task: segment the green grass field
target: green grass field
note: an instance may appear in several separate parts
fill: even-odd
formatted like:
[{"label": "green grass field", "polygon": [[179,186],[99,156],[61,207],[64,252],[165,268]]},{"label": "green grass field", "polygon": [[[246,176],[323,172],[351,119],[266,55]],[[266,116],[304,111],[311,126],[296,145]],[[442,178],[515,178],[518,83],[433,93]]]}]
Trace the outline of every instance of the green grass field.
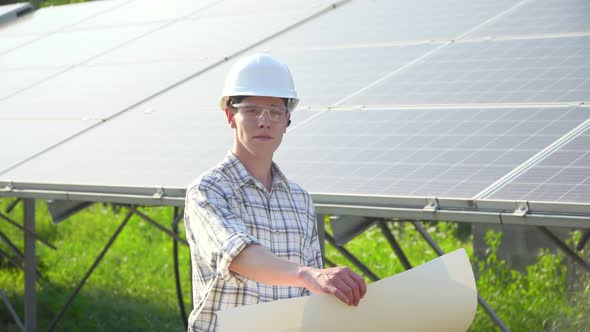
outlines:
[{"label": "green grass field", "polygon": [[[167,235],[134,215],[57,326],[57,331],[182,331],[183,327],[178,308],[173,274],[172,241]],[[565,282],[567,271],[559,256],[545,253],[537,264],[530,267],[530,274],[524,274],[509,270],[496,258],[492,247],[486,269],[479,271],[478,290],[514,331],[583,331],[590,323],[586,315],[590,310],[590,282],[587,275],[582,276],[582,285],[571,295]],[[95,204],[56,226],[50,222],[45,203],[37,202],[37,232],[59,248],[55,251],[39,243],[37,249],[39,269],[46,279],[38,282],[39,322],[40,331],[46,328],[123,219],[127,211],[123,208],[116,210],[109,206]],[[377,228],[372,228],[345,246],[380,277],[386,277],[403,271],[402,266]],[[391,223],[391,228],[414,267],[437,256],[409,223]],[[446,252],[463,246],[472,257],[471,237],[455,223],[438,222],[425,224],[430,233]],[[21,318],[23,314],[23,273],[10,265],[4,259],[0,259],[0,287],[9,295]],[[188,249],[181,246],[180,255],[182,282],[186,307],[190,308],[190,278]],[[141,210],[170,228],[173,212],[171,208],[145,208]],[[471,331],[495,331],[492,322],[479,308]],[[0,231],[7,235],[21,249],[24,237],[18,229],[0,220]],[[0,331],[18,331],[7,310],[2,306],[0,312]],[[351,265],[328,244],[326,254],[329,259],[341,265]],[[22,207],[18,206],[9,216],[18,221],[22,220]],[[494,247],[502,237],[498,234],[489,234],[489,241]],[[0,198],[0,211],[4,211],[10,200]],[[5,244],[0,244],[2,250],[9,251]]]}]

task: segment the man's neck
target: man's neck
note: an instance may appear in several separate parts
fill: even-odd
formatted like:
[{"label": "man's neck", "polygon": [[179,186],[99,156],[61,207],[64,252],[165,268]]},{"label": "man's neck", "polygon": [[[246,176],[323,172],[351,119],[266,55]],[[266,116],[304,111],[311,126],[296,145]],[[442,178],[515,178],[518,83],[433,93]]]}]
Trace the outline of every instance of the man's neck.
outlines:
[{"label": "man's neck", "polygon": [[248,151],[241,151],[235,148],[231,151],[240,161],[244,166],[249,173],[257,180],[264,185],[264,186],[270,192],[272,185],[272,155],[267,157],[254,156]]}]

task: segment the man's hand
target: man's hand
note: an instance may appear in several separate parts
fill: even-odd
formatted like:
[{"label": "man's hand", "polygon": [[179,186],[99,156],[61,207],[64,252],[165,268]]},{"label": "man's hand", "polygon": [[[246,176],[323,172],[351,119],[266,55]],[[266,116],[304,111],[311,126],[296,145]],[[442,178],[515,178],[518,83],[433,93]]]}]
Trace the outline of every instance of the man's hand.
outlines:
[{"label": "man's hand", "polygon": [[363,278],[347,267],[336,267],[325,269],[316,269],[308,267],[300,267],[300,275],[304,283],[304,287],[308,289],[313,293],[333,294],[344,303],[351,305],[358,306],[360,299],[364,297],[367,289],[367,286]]},{"label": "man's hand", "polygon": [[271,285],[282,285],[304,287],[314,293],[321,293],[332,294],[348,305],[358,305],[361,298],[365,295],[367,288],[365,281],[356,273],[347,267],[337,267],[326,269],[319,269],[300,265],[277,257],[261,245],[253,244],[243,249],[231,262],[229,269],[251,280]]}]

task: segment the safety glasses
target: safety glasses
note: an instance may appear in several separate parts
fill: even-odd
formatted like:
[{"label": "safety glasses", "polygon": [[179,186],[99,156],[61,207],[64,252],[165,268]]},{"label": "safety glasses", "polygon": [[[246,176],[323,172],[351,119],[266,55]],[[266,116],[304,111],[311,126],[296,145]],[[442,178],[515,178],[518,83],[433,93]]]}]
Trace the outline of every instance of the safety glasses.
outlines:
[{"label": "safety glasses", "polygon": [[263,119],[264,113],[267,112],[271,122],[276,122],[278,123],[287,121],[287,116],[288,112],[287,108],[275,105],[261,105],[249,103],[238,103],[230,105],[234,108],[246,119],[253,120],[259,120]]}]

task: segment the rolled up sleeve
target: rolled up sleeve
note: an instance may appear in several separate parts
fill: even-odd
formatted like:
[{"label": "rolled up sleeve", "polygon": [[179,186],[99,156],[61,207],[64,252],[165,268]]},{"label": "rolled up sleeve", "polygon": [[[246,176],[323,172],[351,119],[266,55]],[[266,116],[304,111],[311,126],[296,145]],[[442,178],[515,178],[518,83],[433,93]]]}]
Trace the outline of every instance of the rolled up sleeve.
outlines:
[{"label": "rolled up sleeve", "polygon": [[225,196],[222,189],[213,183],[206,183],[202,183],[189,189],[185,205],[185,218],[187,230],[187,239],[192,248],[194,253],[200,256],[202,261],[207,263],[211,273],[231,284],[237,285],[244,282],[245,278],[237,273],[230,271],[229,267],[233,259],[247,246],[255,243],[259,243],[257,239],[250,235],[244,223],[231,208],[229,198]]}]

